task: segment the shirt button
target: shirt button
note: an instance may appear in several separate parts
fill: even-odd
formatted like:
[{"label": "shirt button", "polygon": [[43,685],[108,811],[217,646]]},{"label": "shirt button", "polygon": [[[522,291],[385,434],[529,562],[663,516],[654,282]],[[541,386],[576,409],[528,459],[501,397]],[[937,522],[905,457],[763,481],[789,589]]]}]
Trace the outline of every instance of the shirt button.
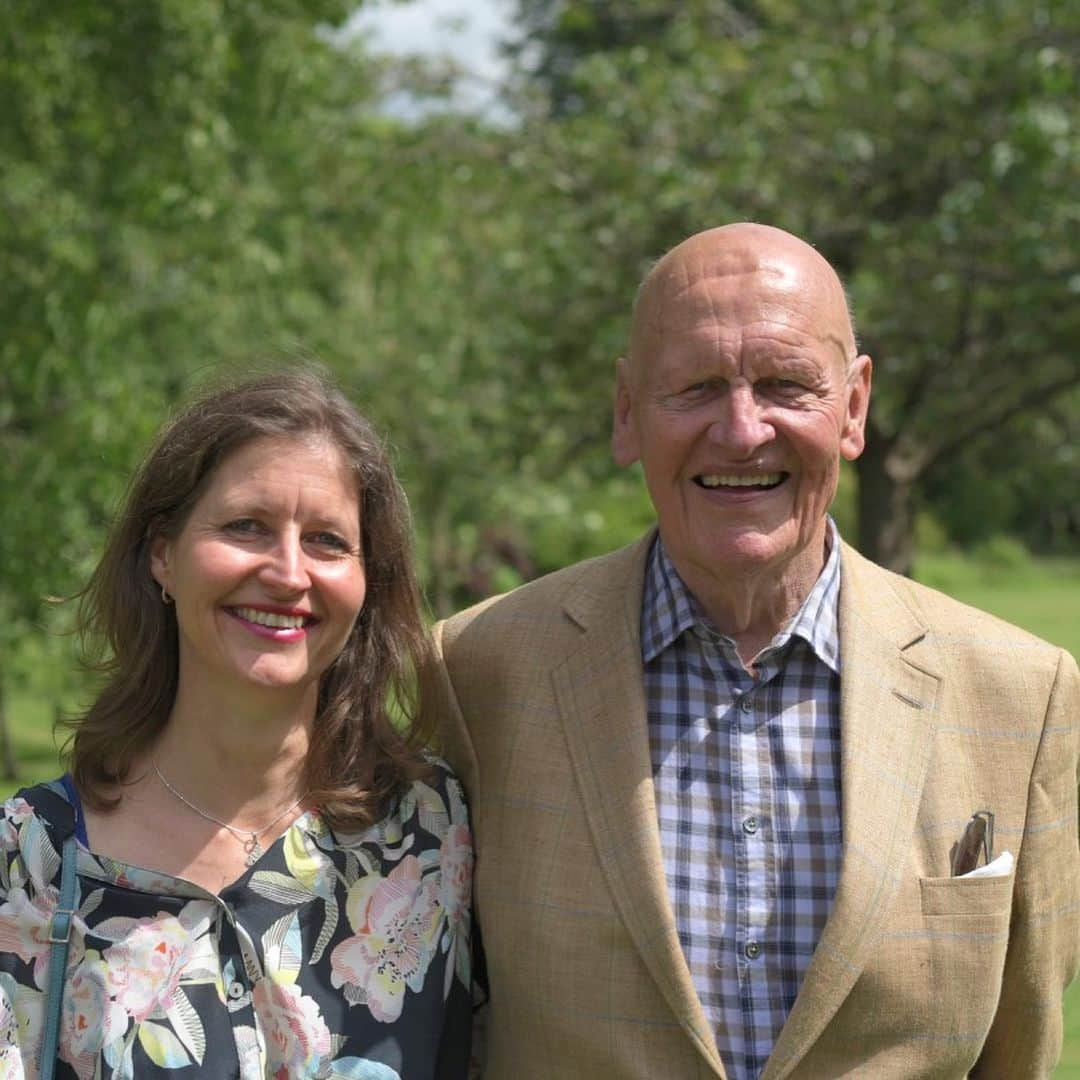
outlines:
[{"label": "shirt button", "polygon": [[744,713],[749,713],[753,711],[753,701],[750,694],[746,693],[741,696],[739,700],[739,708]]},{"label": "shirt button", "polygon": [[236,1000],[244,996],[245,990],[244,984],[239,981],[233,981],[229,986],[227,991],[229,998]]},{"label": "shirt button", "polygon": [[749,940],[744,947],[744,954],[748,959],[753,960],[759,956],[762,948],[756,940]]},{"label": "shirt button", "polygon": [[742,823],[742,827],[744,832],[749,835],[753,835],[758,831],[759,825],[759,820],[756,816],[752,815],[745,818]]}]

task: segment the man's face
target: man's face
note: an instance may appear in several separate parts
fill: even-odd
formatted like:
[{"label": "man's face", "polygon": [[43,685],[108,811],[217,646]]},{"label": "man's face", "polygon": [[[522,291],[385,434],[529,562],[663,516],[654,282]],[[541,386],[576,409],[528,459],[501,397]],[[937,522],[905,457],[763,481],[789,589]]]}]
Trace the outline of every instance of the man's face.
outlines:
[{"label": "man's face", "polygon": [[619,464],[641,461],[665,546],[690,589],[703,598],[724,574],[776,574],[779,581],[793,562],[817,575],[824,549],[825,515],[837,488],[840,457],[852,460],[861,452],[870,385],[870,358],[856,357],[840,286],[814,266],[742,258],[689,260],[642,300],[646,308],[636,320],[632,356],[619,366],[613,444]]}]

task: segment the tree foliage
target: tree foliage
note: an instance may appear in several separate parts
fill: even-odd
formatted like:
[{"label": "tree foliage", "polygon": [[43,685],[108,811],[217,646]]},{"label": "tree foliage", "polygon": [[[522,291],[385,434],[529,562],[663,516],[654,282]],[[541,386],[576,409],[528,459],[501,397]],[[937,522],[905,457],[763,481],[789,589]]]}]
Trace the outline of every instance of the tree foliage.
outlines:
[{"label": "tree foliage", "polygon": [[[612,363],[625,346],[631,296],[653,259],[694,230],[731,219],[764,219],[812,239],[847,278],[864,341],[877,362],[870,449],[859,468],[860,544],[893,566],[908,562],[915,483],[955,538],[977,542],[992,526],[1074,543],[1078,365],[1070,352],[1078,331],[1076,61],[1080,14],[1056,0],[1017,5],[1005,0],[826,0],[812,6],[792,0],[521,0],[516,76],[507,98],[512,121],[495,123],[443,109],[396,116],[376,108],[382,89],[416,82],[418,68],[375,59],[334,31],[349,14],[345,0],[221,4],[213,0],[151,0],[138,6],[11,3],[0,40],[0,138],[6,287],[0,295],[0,447],[7,465],[0,488],[10,527],[0,532],[0,651],[47,618],[40,598],[75,591],[93,558],[126,475],[170,407],[203,380],[259,356],[317,356],[337,373],[359,404],[392,434],[413,505],[429,596],[439,612],[628,538],[650,520],[642,487],[607,456]],[[446,74],[418,71],[424,92],[447,87]]]},{"label": "tree foliage", "polygon": [[[1073,5],[977,0],[956,4],[930,0],[896,6],[891,0],[830,0],[813,6],[782,0],[737,4],[706,0],[684,4],[522,0],[544,133],[559,149],[550,154],[612,268],[640,267],[642,252],[658,252],[705,225],[741,218],[770,221],[811,239],[848,280],[863,337],[877,364],[869,450],[860,463],[860,543],[873,557],[903,570],[910,566],[914,484],[1011,421],[1038,412],[1080,379],[1072,348],[1077,338],[1077,202],[1067,194],[1077,188],[1076,61],[1080,19]],[[615,272],[624,298],[634,276]],[[620,244],[638,256],[617,260]]]}]

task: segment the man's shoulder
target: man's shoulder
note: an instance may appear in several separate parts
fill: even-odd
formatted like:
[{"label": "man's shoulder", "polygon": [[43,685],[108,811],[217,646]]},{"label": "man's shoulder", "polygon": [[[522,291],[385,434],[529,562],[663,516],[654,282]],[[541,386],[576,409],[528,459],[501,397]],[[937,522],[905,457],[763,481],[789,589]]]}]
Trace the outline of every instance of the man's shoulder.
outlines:
[{"label": "man's shoulder", "polygon": [[636,587],[639,595],[645,559],[652,537],[651,533],[620,549],[578,562],[545,575],[505,593],[484,600],[444,620],[439,628],[444,646],[464,635],[501,635],[514,629],[539,631],[547,624],[565,622],[568,609],[588,604],[591,598],[600,597],[614,589],[622,591]]}]

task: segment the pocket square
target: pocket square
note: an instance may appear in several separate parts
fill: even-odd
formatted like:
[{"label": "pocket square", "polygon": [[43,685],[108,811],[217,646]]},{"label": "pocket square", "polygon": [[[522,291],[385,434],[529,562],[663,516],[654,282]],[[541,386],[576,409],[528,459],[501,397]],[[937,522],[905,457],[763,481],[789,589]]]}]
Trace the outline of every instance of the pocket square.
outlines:
[{"label": "pocket square", "polygon": [[1008,876],[1013,870],[1014,858],[1010,852],[1004,851],[995,858],[990,863],[962,875],[957,880],[976,878],[1003,877]]}]

